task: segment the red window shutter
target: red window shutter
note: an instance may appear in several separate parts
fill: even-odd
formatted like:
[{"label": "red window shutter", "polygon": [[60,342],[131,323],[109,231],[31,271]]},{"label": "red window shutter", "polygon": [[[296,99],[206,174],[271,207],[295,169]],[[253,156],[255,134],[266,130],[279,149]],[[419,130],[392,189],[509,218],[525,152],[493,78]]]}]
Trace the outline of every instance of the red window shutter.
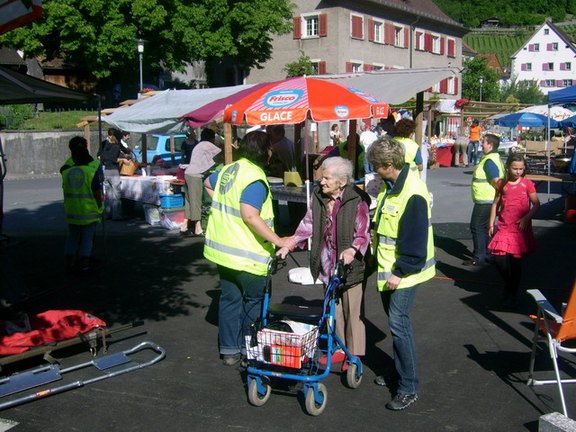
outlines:
[{"label": "red window shutter", "polygon": [[445,54],[445,37],[441,37],[440,40],[440,54],[443,55]]},{"label": "red window shutter", "polygon": [[540,86],[542,87],[546,87],[546,82],[545,80],[541,80],[540,82]]},{"label": "red window shutter", "polygon": [[346,62],[346,71],[347,73],[352,72],[353,72],[353,63],[349,62]]},{"label": "red window shutter", "polygon": [[453,81],[454,83],[454,90],[453,94],[456,95],[459,93],[459,78],[457,77],[455,77]]},{"label": "red window shutter", "polygon": [[455,41],[451,39],[449,39],[447,45],[448,51],[447,55],[450,57],[455,57]]},{"label": "red window shutter", "polygon": [[543,63],[542,65],[542,69],[543,71],[547,71],[548,69],[548,63]]},{"label": "red window shutter", "polygon": [[521,71],[526,71],[527,69],[527,65],[525,64],[521,64]]},{"label": "red window shutter", "polygon": [[294,17],[293,20],[293,39],[300,39],[301,37],[301,18],[299,17]]},{"label": "red window shutter", "polygon": [[368,40],[371,42],[373,42],[375,37],[374,20],[370,18],[368,20]]},{"label": "red window shutter", "polygon": [[440,83],[440,93],[446,94],[447,93],[448,85],[447,79],[443,79]]},{"label": "red window shutter", "polygon": [[394,28],[392,24],[386,22],[385,27],[385,43],[389,45],[394,45]]},{"label": "red window shutter", "polygon": [[553,49],[553,45],[552,43],[548,43],[547,46],[547,51],[552,51]]},{"label": "red window shutter", "polygon": [[433,91],[433,87],[429,87],[426,91],[427,92],[432,93]]},{"label": "red window shutter", "polygon": [[325,74],[326,74],[326,62],[324,61],[319,61],[318,64],[318,74],[322,75]]},{"label": "red window shutter", "polygon": [[426,33],[424,37],[425,37],[424,44],[424,51],[428,52],[432,52],[433,39],[431,34],[427,33]]},{"label": "red window shutter", "polygon": [[374,66],[370,64],[364,64],[363,67],[363,69],[365,72],[374,70]]},{"label": "red window shutter", "polygon": [[534,46],[533,44],[529,44],[528,46],[528,50],[532,52],[533,50],[534,52]]},{"label": "red window shutter", "polygon": [[410,46],[410,33],[411,31],[409,26],[405,26],[404,29],[404,48],[409,48]]},{"label": "red window shutter", "polygon": [[352,28],[352,37],[354,38],[363,39],[363,21],[362,17],[353,15],[351,18]]},{"label": "red window shutter", "polygon": [[563,81],[561,80],[556,80],[556,87],[562,87],[563,85]]},{"label": "red window shutter", "polygon": [[319,14],[319,36],[322,37],[326,37],[327,35],[327,14],[323,13]]},{"label": "red window shutter", "polygon": [[416,32],[415,40],[415,48],[416,50],[420,50],[423,48],[420,45],[420,40],[422,33],[423,32]]},{"label": "red window shutter", "polygon": [[566,70],[566,64],[564,63],[560,63],[560,70]]}]

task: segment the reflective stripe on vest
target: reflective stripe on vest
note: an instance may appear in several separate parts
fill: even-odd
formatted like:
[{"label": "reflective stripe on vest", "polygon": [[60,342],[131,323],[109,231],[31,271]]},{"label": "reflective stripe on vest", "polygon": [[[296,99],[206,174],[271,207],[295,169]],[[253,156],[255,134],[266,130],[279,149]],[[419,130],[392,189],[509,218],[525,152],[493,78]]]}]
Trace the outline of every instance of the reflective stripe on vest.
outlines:
[{"label": "reflective stripe on vest", "polygon": [[205,238],[204,255],[208,260],[225,267],[258,275],[266,275],[269,261],[275,249],[274,245],[266,241],[256,234],[252,230],[242,219],[240,208],[240,201],[242,193],[247,186],[257,181],[261,181],[267,186],[267,195],[259,215],[273,231],[273,211],[271,194],[266,177],[262,169],[245,159],[240,160],[224,167],[219,173],[212,199],[212,205]]},{"label": "reflective stripe on vest", "polygon": [[[433,232],[431,222],[430,197],[425,184],[416,176],[408,174],[405,179],[405,183],[399,194],[386,194],[386,189],[379,194],[377,209],[380,209],[381,214],[375,214],[374,221],[378,221],[377,231],[378,241],[376,253],[378,264],[378,273],[377,286],[380,291],[387,290],[386,283],[394,269],[397,256],[397,243],[399,224],[401,218],[404,213],[407,203],[411,196],[416,195],[422,196],[428,205],[427,214],[429,222],[428,226],[426,259],[424,267],[417,273],[406,275],[402,277],[398,288],[408,288],[431,279],[435,274],[435,264],[434,253]],[[379,204],[384,200],[384,205]]]},{"label": "reflective stripe on vest", "polygon": [[500,156],[496,151],[483,156],[480,162],[474,171],[472,182],[472,198],[474,203],[479,204],[490,204],[493,202],[496,192],[494,187],[490,184],[489,179],[486,178],[486,174],[484,170],[484,165],[488,160],[492,160],[498,168],[499,172],[499,178],[503,178],[504,170],[500,157]]}]

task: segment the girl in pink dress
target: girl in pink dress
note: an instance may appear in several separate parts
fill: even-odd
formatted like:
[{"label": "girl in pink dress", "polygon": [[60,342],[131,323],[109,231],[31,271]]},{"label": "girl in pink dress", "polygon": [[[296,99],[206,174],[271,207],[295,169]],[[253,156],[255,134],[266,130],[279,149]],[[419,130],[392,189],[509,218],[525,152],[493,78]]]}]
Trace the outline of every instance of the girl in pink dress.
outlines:
[{"label": "girl in pink dress", "polygon": [[493,255],[494,261],[505,283],[505,298],[502,306],[509,307],[514,307],[517,301],[521,276],[521,259],[535,250],[536,243],[532,229],[531,221],[538,209],[540,204],[533,182],[524,178],[525,162],[523,155],[516,153],[511,153],[506,162],[506,173],[504,179],[498,181],[496,188],[496,195],[492,205],[489,223],[489,235],[493,237],[488,247]]}]

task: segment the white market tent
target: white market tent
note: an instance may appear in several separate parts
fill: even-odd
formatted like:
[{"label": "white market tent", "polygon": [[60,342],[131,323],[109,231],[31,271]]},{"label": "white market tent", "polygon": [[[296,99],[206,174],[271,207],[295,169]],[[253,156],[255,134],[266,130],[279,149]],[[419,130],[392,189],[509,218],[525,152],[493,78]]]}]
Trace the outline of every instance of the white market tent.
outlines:
[{"label": "white market tent", "polygon": [[239,91],[253,87],[253,84],[235,86],[190,90],[167,90],[125,108],[118,109],[112,114],[101,119],[115,128],[135,133],[159,133],[163,134],[180,133],[186,131],[186,124],[179,119],[185,114],[201,107],[215,100],[227,97]]},{"label": "white market tent", "polygon": [[326,80],[335,80],[338,84],[347,86],[357,88],[377,98],[381,101],[390,104],[402,104],[414,97],[418,93],[425,91],[446,78],[451,77],[456,77],[460,75],[460,69],[453,67],[440,67],[434,68],[403,69],[379,71],[364,72],[330,75],[320,75],[313,77]]},{"label": "white market tent", "polygon": [[[126,108],[119,109],[102,120],[116,128],[136,133],[161,133],[165,134],[182,132],[186,130],[185,122],[179,121],[182,116],[207,104],[219,99],[225,98],[239,91],[251,88],[256,84],[192,90],[167,90],[145,100]],[[389,104],[401,104],[411,99],[418,93],[426,90],[447,77],[458,76],[460,72],[457,68],[450,67],[438,68],[407,69],[344,74],[340,75],[323,75],[314,77],[321,79],[336,80],[339,84],[359,89]]]}]

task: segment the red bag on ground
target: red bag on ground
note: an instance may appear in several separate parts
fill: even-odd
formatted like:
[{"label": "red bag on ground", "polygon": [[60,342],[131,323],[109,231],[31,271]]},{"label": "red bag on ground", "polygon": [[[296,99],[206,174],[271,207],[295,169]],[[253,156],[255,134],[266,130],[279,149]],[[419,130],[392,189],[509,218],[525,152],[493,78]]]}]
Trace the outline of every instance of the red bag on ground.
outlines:
[{"label": "red bag on ground", "polygon": [[106,327],[106,322],[88,313],[78,310],[51,310],[30,316],[26,319],[17,322],[7,321],[0,323],[0,356],[18,354],[29,350],[30,348],[69,339],[90,331],[98,327]]}]

